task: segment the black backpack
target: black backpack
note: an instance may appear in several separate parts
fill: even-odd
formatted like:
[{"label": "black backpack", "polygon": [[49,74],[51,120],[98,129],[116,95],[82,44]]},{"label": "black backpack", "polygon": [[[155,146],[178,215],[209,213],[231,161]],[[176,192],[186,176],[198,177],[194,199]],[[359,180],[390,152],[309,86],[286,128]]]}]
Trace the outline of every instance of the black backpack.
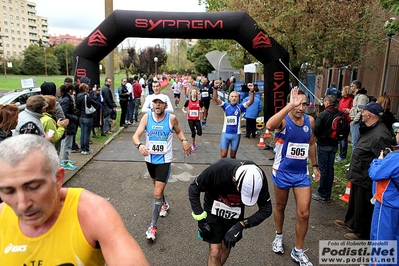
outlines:
[{"label": "black backpack", "polygon": [[349,122],[346,114],[339,110],[335,110],[338,112],[334,112],[333,115],[331,125],[328,133],[328,137],[334,140],[340,141],[344,139],[349,133],[350,129],[350,124]]}]

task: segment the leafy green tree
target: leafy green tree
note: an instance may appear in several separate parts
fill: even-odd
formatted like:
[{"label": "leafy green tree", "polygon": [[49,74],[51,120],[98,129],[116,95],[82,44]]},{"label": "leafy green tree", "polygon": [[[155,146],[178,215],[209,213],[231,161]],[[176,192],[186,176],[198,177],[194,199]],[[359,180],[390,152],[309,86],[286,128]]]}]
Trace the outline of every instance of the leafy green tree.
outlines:
[{"label": "leafy green tree", "polygon": [[206,60],[205,54],[213,50],[215,50],[211,40],[205,39],[197,41],[197,44],[192,47],[188,48],[188,50],[186,54],[188,60],[194,63],[196,73],[202,73],[200,74],[206,75],[212,71],[214,69],[207,59]]},{"label": "leafy green tree", "polygon": [[46,51],[45,55],[45,49],[35,44],[31,44],[24,52],[24,57],[22,66],[22,70],[24,74],[31,75],[42,75],[46,73],[46,70],[48,75],[59,75],[59,68],[58,59],[51,52],[51,50]]},{"label": "leafy green tree", "polygon": [[[254,0],[250,1],[244,0],[199,0],[200,3],[205,3],[209,11],[246,11],[259,25],[263,29],[290,53],[290,67],[294,74],[299,75],[301,65],[305,63],[316,72],[328,67],[349,65],[356,61],[356,65],[361,65],[360,51],[367,43],[375,44],[382,39],[381,34],[383,26],[384,14],[378,1],[368,0],[333,1],[307,0],[296,0],[292,1],[284,0]],[[238,49],[229,49],[229,54],[236,58],[243,58],[242,52]]]},{"label": "leafy green tree", "polygon": [[23,68],[23,73],[29,75],[36,75],[43,74],[44,72],[44,52],[43,48],[38,45],[32,44],[23,52],[24,56],[22,70]]},{"label": "leafy green tree", "polygon": [[[68,75],[72,75],[74,66],[73,65],[73,52],[75,48],[74,44],[70,44],[64,43],[65,44],[60,44],[54,47],[54,54],[57,58],[59,65],[59,71],[61,74]],[[68,70],[67,72],[67,68],[68,66]]]}]

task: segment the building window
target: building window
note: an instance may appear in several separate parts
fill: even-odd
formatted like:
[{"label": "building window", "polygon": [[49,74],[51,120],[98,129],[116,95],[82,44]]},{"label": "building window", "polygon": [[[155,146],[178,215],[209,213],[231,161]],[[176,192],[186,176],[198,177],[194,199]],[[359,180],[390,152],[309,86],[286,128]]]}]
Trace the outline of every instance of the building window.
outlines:
[{"label": "building window", "polygon": [[12,7],[9,7],[9,11],[12,12]]},{"label": "building window", "polygon": [[10,55],[10,51],[7,51],[7,55]]},{"label": "building window", "polygon": [[10,24],[11,27],[14,27],[14,23],[12,21]]},{"label": "building window", "polygon": [[5,13],[3,13],[3,18],[7,18],[7,14]]},{"label": "building window", "polygon": [[4,25],[8,25],[8,22],[6,21],[4,21]]},{"label": "building window", "polygon": [[12,4],[12,0],[9,0],[9,3]]},{"label": "building window", "polygon": [[16,16],[16,20],[19,20],[19,16]]},{"label": "building window", "polygon": [[11,30],[11,34],[14,34],[14,30]]},{"label": "building window", "polygon": [[6,10],[6,6],[3,6],[3,10]]},{"label": "building window", "polygon": [[25,19],[25,18],[23,17],[21,18],[24,23]]},{"label": "building window", "polygon": [[5,29],[5,32],[8,33],[8,29]]},{"label": "building window", "polygon": [[10,15],[9,18],[12,19],[13,19],[13,15]]}]

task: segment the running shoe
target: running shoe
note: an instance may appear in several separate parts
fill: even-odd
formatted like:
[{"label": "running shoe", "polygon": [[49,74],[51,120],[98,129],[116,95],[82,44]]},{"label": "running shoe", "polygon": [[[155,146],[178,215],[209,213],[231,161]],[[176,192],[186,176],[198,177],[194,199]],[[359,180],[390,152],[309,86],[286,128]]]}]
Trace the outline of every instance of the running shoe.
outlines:
[{"label": "running shoe", "polygon": [[335,158],[335,162],[338,163],[343,161],[344,159],[339,156]]},{"label": "running shoe", "polygon": [[166,217],[168,213],[170,207],[168,203],[163,203],[161,208],[160,215],[162,217]]},{"label": "running shoe", "polygon": [[75,170],[78,168],[69,162],[66,163],[63,163],[62,166],[64,169],[69,170]]},{"label": "running shoe", "polygon": [[293,248],[291,254],[291,259],[296,262],[299,263],[300,266],[313,266],[313,265],[309,260],[306,254],[305,253],[306,249],[305,251],[301,250],[303,251],[297,253],[295,250],[295,248]]},{"label": "running shoe", "polygon": [[278,235],[276,234],[275,238],[272,244],[272,248],[273,252],[283,254],[284,252],[283,240],[283,236],[282,235]]},{"label": "running shoe", "polygon": [[157,228],[157,227],[152,225],[147,229],[146,234],[146,239],[154,242],[156,238]]},{"label": "running shoe", "polygon": [[195,144],[192,144],[192,150],[195,151],[197,149]]}]

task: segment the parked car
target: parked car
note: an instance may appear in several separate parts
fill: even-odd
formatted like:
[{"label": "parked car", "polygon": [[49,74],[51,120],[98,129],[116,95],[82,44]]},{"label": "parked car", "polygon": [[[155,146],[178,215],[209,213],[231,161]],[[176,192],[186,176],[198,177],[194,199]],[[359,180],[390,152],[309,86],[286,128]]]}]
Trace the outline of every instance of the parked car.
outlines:
[{"label": "parked car", "polygon": [[29,97],[35,95],[41,94],[41,89],[39,88],[31,88],[29,89],[16,89],[13,91],[8,92],[4,94],[4,95],[0,97],[0,104],[16,104],[18,107],[20,112],[24,110],[26,106],[26,102]]}]

